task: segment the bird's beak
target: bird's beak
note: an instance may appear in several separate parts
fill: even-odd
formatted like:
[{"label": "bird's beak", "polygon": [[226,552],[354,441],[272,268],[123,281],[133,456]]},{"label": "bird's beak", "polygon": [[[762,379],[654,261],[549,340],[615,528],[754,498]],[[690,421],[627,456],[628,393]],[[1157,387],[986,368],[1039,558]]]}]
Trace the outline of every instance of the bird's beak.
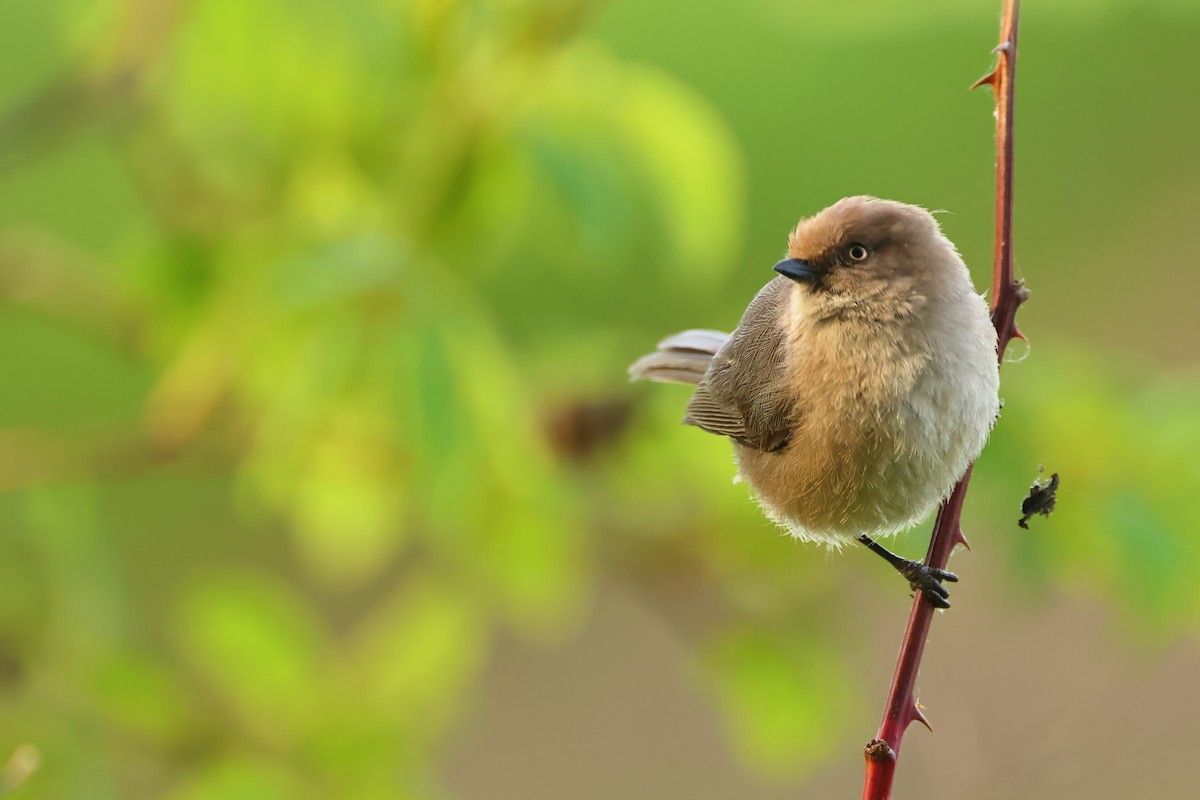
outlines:
[{"label": "bird's beak", "polygon": [[806,260],[793,258],[780,261],[772,268],[777,272],[797,282],[813,284],[817,282],[823,272],[810,262]]}]

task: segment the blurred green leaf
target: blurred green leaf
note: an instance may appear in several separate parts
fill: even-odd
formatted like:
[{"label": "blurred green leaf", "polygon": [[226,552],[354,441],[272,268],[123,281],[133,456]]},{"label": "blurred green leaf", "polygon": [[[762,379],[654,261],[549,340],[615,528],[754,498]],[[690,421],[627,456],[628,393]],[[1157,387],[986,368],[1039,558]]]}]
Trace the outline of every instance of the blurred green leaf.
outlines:
[{"label": "blurred green leaf", "polygon": [[304,787],[300,779],[282,767],[260,761],[240,760],[230,760],[216,764],[185,781],[183,785],[168,795],[171,800],[290,800],[294,798],[317,797],[319,793]]},{"label": "blurred green leaf", "polygon": [[215,573],[207,575],[184,594],[174,620],[174,637],[187,660],[227,708],[252,735],[268,743],[286,744],[307,732],[314,719],[321,698],[312,692],[318,683],[322,644],[322,633],[303,600],[283,584],[264,575],[248,573]]},{"label": "blurred green leaf", "polygon": [[730,718],[736,743],[747,758],[772,772],[791,771],[819,763],[841,737],[847,710],[854,706],[856,694],[837,654],[821,646],[815,637],[799,631],[765,633],[744,631],[729,634],[714,645],[711,657],[721,706]]},{"label": "blurred green leaf", "polygon": [[195,724],[195,713],[186,687],[181,684],[180,677],[166,665],[132,652],[119,652],[97,667],[89,682],[88,691],[101,711],[122,729],[140,735],[150,741],[166,744],[177,743],[186,737],[188,729]]},{"label": "blurred green leaf", "polygon": [[704,101],[661,73],[643,72],[631,76],[621,118],[636,156],[649,170],[678,259],[675,277],[694,280],[705,275],[728,269],[739,245],[745,204],[741,177],[743,170],[735,140],[722,121]]},{"label": "blurred green leaf", "polygon": [[457,700],[479,668],[488,637],[485,613],[473,603],[469,594],[432,578],[408,584],[395,592],[355,634],[353,672],[349,677],[356,692],[360,693],[367,707],[384,709],[396,720],[421,718],[421,739],[439,730],[450,720]]}]

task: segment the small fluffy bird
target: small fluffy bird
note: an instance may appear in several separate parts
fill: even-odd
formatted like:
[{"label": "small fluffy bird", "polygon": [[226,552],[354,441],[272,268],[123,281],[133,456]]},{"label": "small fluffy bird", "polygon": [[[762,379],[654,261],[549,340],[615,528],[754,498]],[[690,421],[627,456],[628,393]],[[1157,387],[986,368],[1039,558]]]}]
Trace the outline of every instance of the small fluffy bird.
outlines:
[{"label": "small fluffy bird", "polygon": [[999,411],[996,337],[984,299],[975,292],[966,266],[929,211],[915,206],[866,196],[849,197],[798,223],[788,238],[787,257],[773,267],[781,275],[767,283],[750,304],[733,334],[693,329],[669,337],[630,367],[631,378],[696,385],[683,422],[732,439],[739,475],[748,482],[765,513],[799,539],[838,548],[856,540],[884,557],[937,607],[949,607],[944,581],[957,581],[956,575],[898,557],[874,540],[914,526],[946,498],[985,443]]}]

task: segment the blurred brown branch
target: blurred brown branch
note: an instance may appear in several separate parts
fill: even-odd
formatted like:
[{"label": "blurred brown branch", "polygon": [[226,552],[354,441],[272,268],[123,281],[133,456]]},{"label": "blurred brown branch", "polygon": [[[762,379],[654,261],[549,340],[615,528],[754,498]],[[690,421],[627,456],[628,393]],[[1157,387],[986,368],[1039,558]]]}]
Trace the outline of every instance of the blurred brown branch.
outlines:
[{"label": "blurred brown branch", "polygon": [[[992,318],[997,334],[997,357],[1002,362],[1006,347],[1013,338],[1022,336],[1015,325],[1016,310],[1029,296],[1022,282],[1014,280],[1012,265],[1013,110],[1018,32],[1019,0],[1005,0],[1002,15],[1000,43],[995,49],[998,58],[994,68],[971,88],[987,84],[994,89],[996,108],[997,185]],[[928,725],[915,699],[914,687],[935,608],[919,591],[915,597],[887,699],[883,718],[876,737],[865,748],[866,767],[862,800],[887,800],[890,796],[902,738],[909,724],[916,720]],[[960,525],[962,508],[972,471],[970,466],[938,513],[925,563],[944,570],[957,544],[966,544]]]},{"label": "blurred brown branch", "polygon": [[114,13],[109,36],[102,39],[111,43],[105,52],[89,54],[100,63],[93,65],[81,59],[37,92],[0,113],[0,175],[18,168],[40,155],[68,141],[97,122],[121,113],[135,100],[146,77],[169,43],[187,5],[184,0],[128,0],[119,5]]},{"label": "blurred brown branch", "polygon": [[0,493],[25,491],[35,487],[69,483],[93,479],[115,480],[142,475],[186,459],[189,469],[220,470],[235,452],[229,444],[214,439],[190,446],[187,451],[165,446],[146,431],[122,429],[101,433],[62,435],[26,428],[0,429]]},{"label": "blurred brown branch", "polygon": [[133,352],[142,324],[136,311],[100,278],[102,270],[88,254],[35,227],[15,227],[0,235],[0,303],[9,303],[40,315],[61,325],[83,331],[125,352]]}]

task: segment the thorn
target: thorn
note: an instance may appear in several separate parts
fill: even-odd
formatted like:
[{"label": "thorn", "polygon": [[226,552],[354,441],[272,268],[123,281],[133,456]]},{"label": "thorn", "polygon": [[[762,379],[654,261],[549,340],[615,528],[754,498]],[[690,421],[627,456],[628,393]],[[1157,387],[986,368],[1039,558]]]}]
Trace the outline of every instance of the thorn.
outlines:
[{"label": "thorn", "polygon": [[993,69],[979,79],[970,86],[969,90],[975,89],[985,85],[989,85],[994,86],[997,79],[997,71]]},{"label": "thorn", "polygon": [[926,717],[922,711],[919,704],[914,701],[911,707],[910,714],[911,721],[918,722],[928,729],[930,733],[934,733],[934,730]]},{"label": "thorn", "polygon": [[991,52],[998,55],[1002,53],[1006,55],[1011,52],[1012,46],[1011,41],[1007,40],[996,45]]},{"label": "thorn", "polygon": [[972,548],[960,526],[957,530],[955,538],[955,545],[961,545],[969,552],[973,552]]},{"label": "thorn", "polygon": [[1012,337],[1016,338],[1028,343],[1029,341],[1025,335],[1014,325],[1012,332]]}]

